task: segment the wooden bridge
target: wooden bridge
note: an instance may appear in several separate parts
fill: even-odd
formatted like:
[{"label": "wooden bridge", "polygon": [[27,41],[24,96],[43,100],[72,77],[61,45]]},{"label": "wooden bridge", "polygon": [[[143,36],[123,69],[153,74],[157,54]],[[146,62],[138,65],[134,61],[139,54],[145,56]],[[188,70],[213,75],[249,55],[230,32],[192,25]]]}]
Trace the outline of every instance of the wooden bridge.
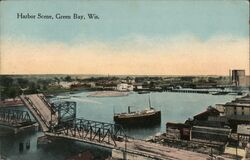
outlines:
[{"label": "wooden bridge", "polygon": [[[40,126],[43,132],[45,132],[49,130],[50,125],[52,122],[57,123],[54,121],[57,121],[57,117],[56,114],[52,114],[53,112],[52,108],[45,98],[43,94],[33,94],[31,95],[21,95],[20,97],[25,106],[26,106],[35,119],[36,119]],[[55,116],[52,116],[53,115]]]},{"label": "wooden bridge", "polygon": [[[51,137],[55,137],[74,140],[111,149],[115,149],[120,151],[124,153],[132,154],[150,158],[163,160],[167,159],[171,160],[182,159],[188,160],[195,159],[197,160],[202,159],[206,159],[208,155],[172,148],[158,144],[136,139],[128,138],[120,125],[113,124],[109,123],[87,120],[83,118],[76,118],[76,102],[62,102],[51,104],[47,100],[43,94],[33,94],[31,95],[24,95],[20,96],[21,99],[30,112],[34,117],[40,125],[41,129],[45,135]],[[126,154],[124,154],[123,158],[126,159]]]}]

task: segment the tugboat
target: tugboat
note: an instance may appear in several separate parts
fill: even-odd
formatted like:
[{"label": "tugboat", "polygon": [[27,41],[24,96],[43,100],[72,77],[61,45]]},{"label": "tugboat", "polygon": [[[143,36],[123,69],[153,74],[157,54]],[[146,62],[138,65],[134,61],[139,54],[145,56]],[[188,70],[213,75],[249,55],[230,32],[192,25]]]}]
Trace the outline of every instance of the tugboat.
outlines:
[{"label": "tugboat", "polygon": [[161,122],[161,111],[159,110],[154,109],[151,105],[150,98],[149,99],[149,108],[145,109],[146,110],[131,112],[130,110],[131,106],[128,106],[128,112],[126,113],[115,113],[114,115],[114,119],[115,123],[120,124],[124,126],[149,126],[153,125],[158,124]]}]

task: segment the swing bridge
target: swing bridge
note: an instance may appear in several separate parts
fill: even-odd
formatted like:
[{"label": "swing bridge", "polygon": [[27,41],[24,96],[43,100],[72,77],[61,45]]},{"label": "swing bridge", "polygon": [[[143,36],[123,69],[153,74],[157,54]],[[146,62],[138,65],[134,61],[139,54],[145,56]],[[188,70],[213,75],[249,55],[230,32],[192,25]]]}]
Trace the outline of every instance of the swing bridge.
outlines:
[{"label": "swing bridge", "polygon": [[76,117],[76,102],[68,101],[62,101],[58,102],[50,103],[43,94],[31,94],[29,95],[21,95],[20,98],[28,111],[23,111],[11,109],[0,109],[0,125],[10,126],[17,127],[25,125],[29,125],[35,123],[31,118],[30,114],[34,117],[35,121],[39,124],[41,130],[47,137],[68,139],[82,142],[110,149],[114,149],[123,153],[123,159],[126,159],[127,154],[133,155],[137,155],[153,159],[165,160],[166,159],[170,160],[187,158],[194,159],[203,159],[208,156],[204,154],[187,151],[183,151],[158,144],[154,143],[146,142],[147,141],[127,137],[121,125],[84,119]]}]

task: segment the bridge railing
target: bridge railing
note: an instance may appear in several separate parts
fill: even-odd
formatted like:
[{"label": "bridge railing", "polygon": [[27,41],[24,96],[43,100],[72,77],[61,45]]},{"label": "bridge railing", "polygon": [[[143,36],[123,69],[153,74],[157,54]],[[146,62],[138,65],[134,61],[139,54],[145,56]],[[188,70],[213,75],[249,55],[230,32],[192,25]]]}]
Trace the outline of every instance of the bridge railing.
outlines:
[{"label": "bridge railing", "polygon": [[26,96],[25,97],[25,98],[31,106],[32,108],[37,114],[46,126],[48,127],[51,125],[49,124],[48,124],[40,112],[35,106],[31,100]]},{"label": "bridge railing", "polygon": [[63,123],[67,121],[71,121],[75,119],[76,119],[76,102],[70,101],[62,101],[64,102],[51,103],[51,106],[54,112],[55,113],[51,113],[51,117],[56,114],[56,122],[57,126],[59,126],[64,125],[60,123]]},{"label": "bridge railing", "polygon": [[[63,102],[49,104],[47,100],[43,96],[38,94],[37,96],[42,100],[45,105],[51,109],[51,119],[45,119],[38,108],[33,103],[29,96],[24,96],[23,98],[25,103],[28,107],[32,109],[32,112],[35,112],[36,117],[39,121],[43,123],[47,126],[47,130],[44,131],[50,134],[60,136],[65,136],[71,138],[92,141],[96,143],[97,142],[110,145],[115,146],[117,141],[125,141],[126,135],[121,125],[115,124],[96,121],[89,120],[82,118],[76,118],[76,102],[67,101]],[[52,112],[53,109],[53,114]]]},{"label": "bridge railing", "polygon": [[11,109],[0,109],[0,121],[6,123],[10,124],[14,124],[18,125],[16,124],[26,123],[30,123],[32,122],[30,116],[28,112],[26,111]]},{"label": "bridge railing", "polygon": [[116,146],[116,141],[120,141],[125,139],[123,138],[126,137],[125,133],[122,127],[122,126],[115,124],[108,123],[95,121],[83,119],[84,118],[78,118],[73,120],[62,123],[61,124],[58,128],[54,128],[53,132],[56,134],[62,134],[67,136],[74,137],[80,139],[86,139],[91,141],[95,141],[101,143],[107,143]]},{"label": "bridge railing", "polygon": [[52,106],[47,100],[44,96],[45,95],[38,94],[38,96],[47,106],[50,110],[52,114],[56,114],[54,113],[56,112]]}]

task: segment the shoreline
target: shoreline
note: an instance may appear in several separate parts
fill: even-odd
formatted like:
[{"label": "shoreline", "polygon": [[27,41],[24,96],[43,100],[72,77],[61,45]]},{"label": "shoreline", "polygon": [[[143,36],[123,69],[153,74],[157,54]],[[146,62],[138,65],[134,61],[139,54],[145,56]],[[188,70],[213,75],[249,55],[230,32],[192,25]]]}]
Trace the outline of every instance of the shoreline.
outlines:
[{"label": "shoreline", "polygon": [[129,94],[129,92],[125,92],[113,91],[95,91],[97,92],[93,92],[86,96],[89,97],[101,97],[99,98],[104,97],[121,97],[128,96]]}]

